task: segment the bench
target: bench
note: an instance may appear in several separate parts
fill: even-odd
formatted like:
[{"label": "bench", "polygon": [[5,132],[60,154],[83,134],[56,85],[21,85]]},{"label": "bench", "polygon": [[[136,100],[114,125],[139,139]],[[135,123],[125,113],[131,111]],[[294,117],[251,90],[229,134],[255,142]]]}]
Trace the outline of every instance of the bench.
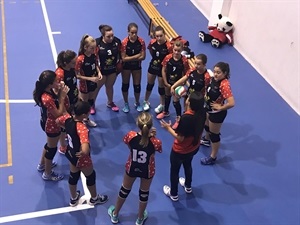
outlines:
[{"label": "bench", "polygon": [[[153,33],[156,26],[160,26],[164,28],[166,36],[167,39],[170,40],[179,36],[166,19],[161,15],[153,4],[150,0],[128,0],[128,3],[132,3],[136,6],[139,11],[140,9],[139,7],[143,8],[142,9],[146,14],[148,18],[148,34],[151,38],[155,38],[154,37]],[[194,67],[194,58],[188,60],[189,64],[190,67]]]}]

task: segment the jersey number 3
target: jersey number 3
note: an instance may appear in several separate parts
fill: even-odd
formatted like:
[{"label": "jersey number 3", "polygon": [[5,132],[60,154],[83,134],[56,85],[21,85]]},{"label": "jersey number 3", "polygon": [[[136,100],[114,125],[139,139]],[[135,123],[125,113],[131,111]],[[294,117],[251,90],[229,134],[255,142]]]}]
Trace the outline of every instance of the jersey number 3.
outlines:
[{"label": "jersey number 3", "polygon": [[132,160],[135,162],[142,163],[146,163],[147,153],[144,151],[139,151],[135,149],[131,150],[133,151],[133,156]]}]

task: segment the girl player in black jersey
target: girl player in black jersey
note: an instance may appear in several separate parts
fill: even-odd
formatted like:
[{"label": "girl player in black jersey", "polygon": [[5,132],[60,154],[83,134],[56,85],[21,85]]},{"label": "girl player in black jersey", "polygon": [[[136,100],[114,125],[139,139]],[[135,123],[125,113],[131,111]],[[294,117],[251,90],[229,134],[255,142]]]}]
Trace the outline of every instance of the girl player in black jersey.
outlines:
[{"label": "girl player in black jersey", "polygon": [[149,64],[148,71],[147,80],[147,84],[144,102],[143,103],[143,107],[144,111],[148,111],[150,109],[150,105],[149,98],[151,94],[154,84],[156,77],[158,78],[158,91],[160,98],[160,104],[154,109],[157,114],[162,112],[164,108],[165,90],[163,81],[162,76],[162,66],[161,64],[166,55],[172,53],[172,46],[170,42],[166,40],[165,33],[164,29],[160,26],[157,26],[154,31],[154,39],[151,40],[148,46],[149,51],[152,57],[152,58]]},{"label": "girl player in black jersey", "polygon": [[[88,35],[84,35],[81,40],[80,45],[78,56],[76,62],[75,69],[77,77],[79,80],[79,84],[80,98],[84,101],[90,102],[91,108],[91,114],[95,114],[95,102],[96,94],[97,82],[102,79],[102,75],[100,70],[98,61],[97,57],[95,53],[96,47],[96,41],[92,36]],[[98,126],[95,122],[87,118],[87,124],[92,127]]]},{"label": "girl player in black jersey", "polygon": [[115,206],[110,206],[108,210],[108,214],[110,215],[112,223],[118,223],[119,219],[118,218],[119,213],[124,203],[132,188],[132,186],[138,176],[141,179],[139,193],[139,199],[140,201],[139,206],[138,217],[136,221],[136,225],[142,225],[147,218],[148,217],[146,209],[149,193],[150,186],[155,172],[155,151],[162,152],[162,144],[160,140],[155,137],[156,131],[152,126],[153,124],[151,115],[147,112],[142,112],[137,119],[137,125],[140,131],[131,131],[126,134],[124,138],[124,141],[128,146],[130,150],[130,155],[126,164],[125,168],[126,170],[124,176],[123,181],[116,204]]},{"label": "girl player in black jersey", "polygon": [[130,76],[132,73],[134,92],[135,102],[135,106],[138,112],[142,112],[143,108],[139,101],[140,100],[141,84],[141,74],[142,72],[141,63],[145,58],[145,43],[143,39],[137,35],[138,30],[138,26],[134,23],[130,23],[128,26],[128,36],[122,41],[121,54],[122,59],[123,63],[122,80],[122,92],[124,101],[124,105],[123,112],[128,113],[130,110],[128,102],[128,92],[130,80]]},{"label": "girl player in black jersey", "polygon": [[118,112],[119,110],[118,106],[115,105],[113,98],[114,91],[113,87],[115,83],[117,75],[118,66],[121,62],[120,63],[121,40],[113,35],[114,33],[112,27],[108,25],[100,25],[99,30],[102,36],[96,39],[97,47],[97,54],[99,59],[100,65],[100,69],[103,77],[98,83],[96,91],[97,92],[96,97],[102,85],[105,85],[107,98],[107,107],[113,111]]}]

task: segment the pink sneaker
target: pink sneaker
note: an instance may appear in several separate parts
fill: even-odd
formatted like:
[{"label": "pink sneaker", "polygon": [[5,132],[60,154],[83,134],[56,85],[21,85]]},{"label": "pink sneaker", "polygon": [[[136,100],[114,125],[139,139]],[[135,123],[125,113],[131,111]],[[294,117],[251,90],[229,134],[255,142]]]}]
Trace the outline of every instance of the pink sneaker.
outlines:
[{"label": "pink sneaker", "polygon": [[159,113],[156,117],[158,119],[162,119],[166,117],[169,117],[170,115],[170,113],[168,112],[161,112],[163,113]]},{"label": "pink sneaker", "polygon": [[114,104],[116,103],[112,102],[106,105],[108,106],[106,107],[111,108],[112,111],[117,112],[119,111],[119,108]]},{"label": "pink sneaker", "polygon": [[96,113],[95,106],[92,106],[90,110],[90,114],[93,115]]},{"label": "pink sneaker", "polygon": [[175,129],[173,130],[177,129],[178,125],[179,125],[180,117],[181,116],[177,116],[174,124],[173,123],[172,129]]}]

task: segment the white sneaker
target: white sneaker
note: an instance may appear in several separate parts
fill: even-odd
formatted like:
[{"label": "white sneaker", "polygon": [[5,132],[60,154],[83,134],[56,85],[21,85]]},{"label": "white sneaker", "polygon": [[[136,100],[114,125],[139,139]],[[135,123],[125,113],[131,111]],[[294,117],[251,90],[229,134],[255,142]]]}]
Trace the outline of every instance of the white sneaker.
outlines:
[{"label": "white sneaker", "polygon": [[163,187],[163,191],[165,195],[166,195],[173,201],[178,201],[179,197],[178,199],[178,195],[176,196],[172,196],[170,193],[170,187],[168,185],[164,185]]},{"label": "white sneaker", "polygon": [[148,111],[150,108],[150,102],[148,101],[144,101],[143,104],[143,109],[144,111]]},{"label": "white sneaker", "polygon": [[163,112],[164,108],[164,106],[160,104],[161,105],[159,105],[153,110],[158,114],[160,113]]},{"label": "white sneaker", "polygon": [[180,185],[183,187],[184,187],[185,192],[189,194],[190,193],[192,193],[192,188],[191,187],[189,188],[185,187],[185,178],[181,177],[180,176],[179,181]]},{"label": "white sneaker", "polygon": [[97,125],[95,122],[89,119],[85,120],[87,121],[83,121],[89,126],[92,127],[96,127]]}]

